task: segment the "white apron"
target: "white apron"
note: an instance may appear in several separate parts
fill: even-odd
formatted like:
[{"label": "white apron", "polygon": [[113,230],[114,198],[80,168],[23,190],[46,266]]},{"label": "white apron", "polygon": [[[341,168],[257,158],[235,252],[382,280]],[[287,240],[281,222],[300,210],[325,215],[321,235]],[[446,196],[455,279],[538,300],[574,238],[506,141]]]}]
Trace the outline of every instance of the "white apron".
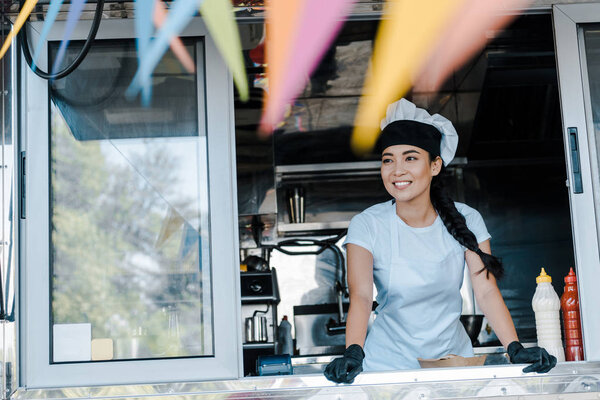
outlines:
[{"label": "white apron", "polygon": [[365,371],[376,371],[420,368],[417,358],[438,358],[448,354],[454,354],[466,357],[473,356],[473,349],[469,338],[459,319],[462,308],[462,299],[460,292],[465,265],[464,250],[458,243],[445,255],[440,255],[438,261],[417,261],[403,258],[399,250],[399,218],[396,214],[395,207],[390,207],[391,212],[389,216],[390,232],[391,259],[388,264],[374,268],[374,280],[378,291],[377,300],[379,305],[376,311],[377,316],[367,335],[364,348],[365,356],[363,367]]}]

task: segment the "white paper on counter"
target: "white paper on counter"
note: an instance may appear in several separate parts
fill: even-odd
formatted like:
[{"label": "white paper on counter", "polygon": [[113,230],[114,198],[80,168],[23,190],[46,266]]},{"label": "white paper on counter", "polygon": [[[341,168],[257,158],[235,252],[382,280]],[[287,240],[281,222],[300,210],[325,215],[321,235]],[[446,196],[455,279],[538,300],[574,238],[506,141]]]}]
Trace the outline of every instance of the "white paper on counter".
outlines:
[{"label": "white paper on counter", "polygon": [[80,323],[78,324],[53,324],[53,362],[79,361],[91,361],[91,323]]}]

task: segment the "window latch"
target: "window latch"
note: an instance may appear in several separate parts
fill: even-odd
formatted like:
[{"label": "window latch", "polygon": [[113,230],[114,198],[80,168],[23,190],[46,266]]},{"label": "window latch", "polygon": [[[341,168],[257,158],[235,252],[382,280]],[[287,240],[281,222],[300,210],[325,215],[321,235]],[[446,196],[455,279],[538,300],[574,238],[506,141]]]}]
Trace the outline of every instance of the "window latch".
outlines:
[{"label": "window latch", "polygon": [[26,216],[26,152],[22,151],[20,154],[19,168],[20,170],[20,197],[19,195],[20,201],[20,218],[25,220]]},{"label": "window latch", "polygon": [[582,178],[581,173],[580,158],[577,137],[577,128],[573,127],[568,127],[569,142],[572,172],[572,185],[573,193],[578,194],[583,193]]}]

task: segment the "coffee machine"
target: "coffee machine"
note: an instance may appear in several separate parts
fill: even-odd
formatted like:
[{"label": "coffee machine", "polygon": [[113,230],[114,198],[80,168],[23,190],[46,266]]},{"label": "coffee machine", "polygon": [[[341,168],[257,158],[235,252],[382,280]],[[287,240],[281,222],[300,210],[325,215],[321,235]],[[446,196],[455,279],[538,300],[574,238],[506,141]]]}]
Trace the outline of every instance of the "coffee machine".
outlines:
[{"label": "coffee machine", "polygon": [[243,334],[244,375],[256,374],[256,361],[259,355],[270,355],[275,354],[277,322],[277,306],[280,301],[276,269],[272,268],[262,271],[249,271],[240,273],[241,285],[241,302]]}]

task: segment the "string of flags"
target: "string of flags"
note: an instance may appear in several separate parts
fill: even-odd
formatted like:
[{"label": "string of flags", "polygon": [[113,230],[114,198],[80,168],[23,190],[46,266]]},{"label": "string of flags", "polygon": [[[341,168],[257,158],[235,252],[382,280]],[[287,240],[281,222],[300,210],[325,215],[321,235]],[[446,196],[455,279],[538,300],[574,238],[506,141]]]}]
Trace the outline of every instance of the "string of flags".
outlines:
[{"label": "string of flags", "polygon": [[[452,72],[485,45],[486,31],[502,29],[532,0],[386,0],[384,7],[384,14],[377,33],[372,57],[356,115],[351,143],[355,152],[359,154],[369,151],[375,143],[379,130],[379,122],[388,104],[401,97],[416,83],[435,92]],[[267,81],[260,130],[264,134],[270,134],[284,120],[286,111],[299,95],[355,5],[356,0],[265,0],[266,18],[265,60]],[[195,71],[194,61],[178,36],[199,12],[212,39],[230,70],[241,99],[245,101],[250,97],[240,38],[235,19],[233,5],[253,6],[261,1],[219,0],[173,0],[168,9],[161,0],[135,0],[135,23],[138,57],[138,69],[126,92],[128,98],[135,98],[139,94],[143,105],[149,105],[151,101],[152,73],[169,47],[186,70],[191,73]],[[61,66],[74,28],[82,13],[87,0],[71,0],[61,44],[52,68],[54,73]],[[64,0],[51,0],[33,59],[35,68],[42,50],[42,46],[55,22]],[[0,50],[0,59],[5,55],[12,42],[36,5],[38,0],[26,0]]]}]

